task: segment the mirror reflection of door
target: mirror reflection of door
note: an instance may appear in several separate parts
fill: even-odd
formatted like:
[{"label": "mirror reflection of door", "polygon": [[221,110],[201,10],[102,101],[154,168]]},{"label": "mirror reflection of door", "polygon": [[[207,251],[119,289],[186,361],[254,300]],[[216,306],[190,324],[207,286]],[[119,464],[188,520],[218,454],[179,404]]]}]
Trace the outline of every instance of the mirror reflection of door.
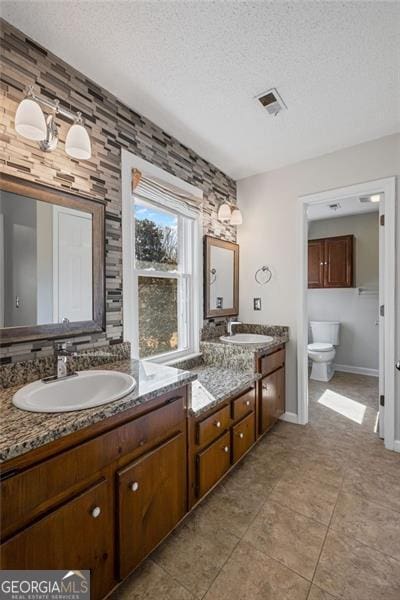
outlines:
[{"label": "mirror reflection of door", "polygon": [[221,309],[228,308],[233,306],[233,302],[234,264],[234,254],[232,250],[213,246],[210,252],[210,266],[213,276],[210,280],[210,309]]}]

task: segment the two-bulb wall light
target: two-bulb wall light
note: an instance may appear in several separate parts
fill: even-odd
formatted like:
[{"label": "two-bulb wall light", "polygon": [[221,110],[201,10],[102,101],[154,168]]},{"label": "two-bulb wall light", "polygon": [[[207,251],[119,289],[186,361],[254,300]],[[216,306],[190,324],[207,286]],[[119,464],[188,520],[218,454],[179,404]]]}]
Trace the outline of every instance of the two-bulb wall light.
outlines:
[{"label": "two-bulb wall light", "polygon": [[[89,159],[91,156],[91,143],[89,135],[83,124],[82,116],[80,112],[74,113],[60,106],[58,100],[52,100],[39,96],[35,95],[32,85],[27,88],[25,97],[20,103],[17,109],[15,117],[15,128],[17,133],[25,138],[39,142],[40,148],[46,152],[50,152],[56,148],[58,141],[58,129],[55,120],[57,114],[62,115],[73,122],[67,134],[65,142],[65,150],[67,154],[73,158],[81,160]],[[41,107],[41,104],[51,109],[53,113],[45,117]]]},{"label": "two-bulb wall light", "polygon": [[223,222],[228,223],[232,225],[241,225],[243,221],[241,211],[236,207],[231,207],[227,202],[223,202],[220,206],[218,212],[218,219]]}]

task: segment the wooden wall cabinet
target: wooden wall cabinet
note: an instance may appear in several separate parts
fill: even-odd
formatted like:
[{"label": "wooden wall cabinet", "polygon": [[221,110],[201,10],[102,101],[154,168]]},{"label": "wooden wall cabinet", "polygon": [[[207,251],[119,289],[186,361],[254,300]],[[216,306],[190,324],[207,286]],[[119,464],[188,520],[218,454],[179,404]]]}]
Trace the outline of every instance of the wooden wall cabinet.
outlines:
[{"label": "wooden wall cabinet", "polygon": [[309,240],[308,245],[308,288],[345,288],[353,286],[353,257],[354,235],[347,235],[313,240]]}]

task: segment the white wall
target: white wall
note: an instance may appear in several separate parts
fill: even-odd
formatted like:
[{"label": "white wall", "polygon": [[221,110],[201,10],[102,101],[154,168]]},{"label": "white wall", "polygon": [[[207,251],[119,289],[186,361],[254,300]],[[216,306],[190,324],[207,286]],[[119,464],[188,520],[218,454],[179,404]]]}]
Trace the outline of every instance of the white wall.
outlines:
[{"label": "white wall", "polygon": [[[379,279],[379,212],[375,212],[313,221],[309,223],[309,239],[313,239],[354,234],[354,288],[330,289],[308,289],[308,306],[309,320],[338,320],[341,324],[340,343],[337,349],[335,362],[339,365],[374,370],[378,375],[379,361],[379,334],[378,321],[379,299],[378,295]],[[358,287],[377,291],[373,294],[359,294]]]},{"label": "white wall", "polygon": [[[243,216],[243,224],[239,229],[238,240],[240,244],[240,316],[244,321],[289,325],[291,340],[288,346],[287,369],[287,410],[297,412],[296,339],[297,299],[300,286],[298,274],[299,260],[297,253],[300,231],[297,208],[299,196],[395,175],[400,176],[400,134],[396,134],[292,165],[284,168],[244,179],[238,182],[238,200]],[[258,286],[254,279],[255,270],[264,264],[270,265],[273,273],[272,281],[265,286]],[[263,296],[262,312],[254,312],[252,306],[253,296]],[[400,328],[397,324],[397,354],[400,359]],[[397,372],[397,401],[400,402],[400,372]],[[397,413],[397,439],[400,439],[400,409]],[[397,278],[399,284],[400,247],[398,243]],[[400,211],[397,209],[397,231],[400,232]],[[399,298],[397,294],[396,304],[399,324],[400,319]],[[400,192],[397,187],[397,200]]]}]

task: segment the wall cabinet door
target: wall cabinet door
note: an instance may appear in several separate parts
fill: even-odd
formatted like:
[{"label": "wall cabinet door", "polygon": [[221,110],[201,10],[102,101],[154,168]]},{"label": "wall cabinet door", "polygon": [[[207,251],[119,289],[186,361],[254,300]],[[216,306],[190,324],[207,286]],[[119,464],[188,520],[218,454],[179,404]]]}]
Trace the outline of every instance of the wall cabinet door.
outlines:
[{"label": "wall cabinet door", "polygon": [[180,433],[170,440],[118,472],[119,538],[120,578],[126,577],[157,545],[176,525],[186,512],[186,447],[184,434]]},{"label": "wall cabinet door", "polygon": [[308,288],[321,288],[324,284],[324,257],[325,247],[323,238],[316,240],[310,240],[308,243]]},{"label": "wall cabinet door", "polygon": [[353,235],[341,236],[325,239],[325,251],[324,288],[338,288],[351,287],[353,284]]},{"label": "wall cabinet door", "polygon": [[1,546],[1,565],[3,569],[71,569],[91,571],[91,598],[96,599],[103,598],[113,587],[114,556],[113,552],[114,534],[113,527],[112,490],[110,482],[103,480],[37,522],[11,538]]}]

